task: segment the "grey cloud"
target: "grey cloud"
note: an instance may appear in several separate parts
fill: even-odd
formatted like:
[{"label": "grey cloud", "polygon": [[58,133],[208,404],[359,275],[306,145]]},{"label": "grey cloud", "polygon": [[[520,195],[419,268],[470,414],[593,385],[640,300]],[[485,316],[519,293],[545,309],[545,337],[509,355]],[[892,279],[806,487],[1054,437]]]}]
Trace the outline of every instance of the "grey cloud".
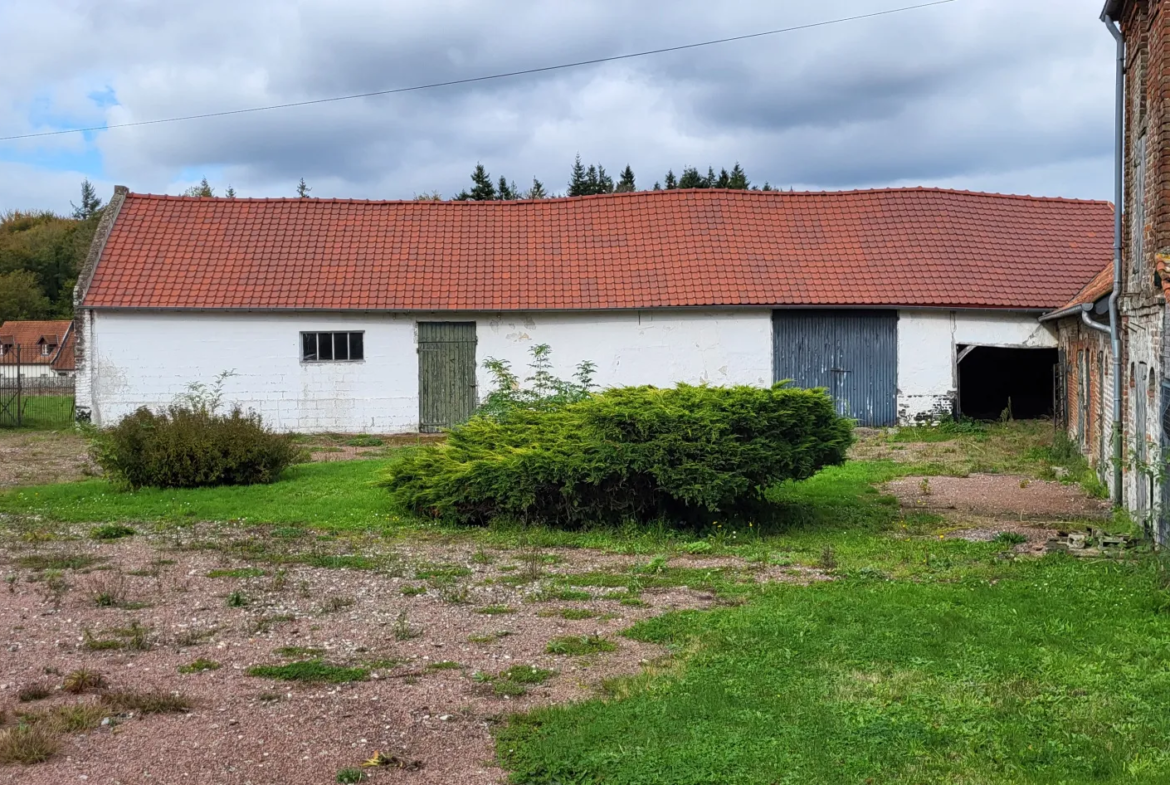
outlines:
[{"label": "grey cloud", "polygon": [[[437,189],[449,195],[464,187],[476,161],[524,185],[534,176],[562,190],[574,155],[617,169],[630,162],[646,187],[671,167],[743,164],[756,182],[816,188],[932,183],[998,190],[1108,197],[1110,185],[1100,170],[1110,148],[1111,59],[1109,38],[1097,20],[1099,0],[960,0],[940,8],[700,50],[560,72],[289,110],[100,133],[105,176],[140,190],[178,190],[194,170],[214,173],[245,195],[286,195],[301,175],[310,180],[315,196],[400,197]],[[845,0],[798,5],[686,0],[630,3],[523,0],[488,2],[225,2],[184,4],[107,0],[99,14],[88,4],[16,0],[0,11],[0,46],[13,45],[29,55],[19,77],[0,75],[0,132],[23,128],[31,98],[56,90],[113,87],[122,106],[104,111],[111,122],[317,98],[531,67],[870,11],[897,4],[886,0]],[[32,190],[0,181],[0,210]]]}]

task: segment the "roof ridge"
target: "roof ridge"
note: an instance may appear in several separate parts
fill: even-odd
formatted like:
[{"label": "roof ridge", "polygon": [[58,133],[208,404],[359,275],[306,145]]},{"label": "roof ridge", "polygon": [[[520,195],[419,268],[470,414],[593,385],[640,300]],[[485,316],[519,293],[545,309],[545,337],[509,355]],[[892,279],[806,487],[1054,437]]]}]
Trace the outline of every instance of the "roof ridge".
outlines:
[{"label": "roof ridge", "polygon": [[929,186],[890,186],[866,189],[818,190],[791,191],[705,188],[669,189],[574,196],[559,196],[540,199],[495,200],[489,201],[461,200],[378,199],[297,197],[209,197],[129,192],[128,198],[167,201],[199,202],[296,203],[301,202],[364,205],[416,205],[428,209],[487,205],[500,206],[577,202],[592,200],[647,198],[663,198],[690,194],[730,196],[737,198],[757,198],[844,197],[891,193],[896,194],[926,193],[955,195],[969,197],[1083,205],[1112,205],[1111,201],[1055,196],[1042,196],[979,191]]}]

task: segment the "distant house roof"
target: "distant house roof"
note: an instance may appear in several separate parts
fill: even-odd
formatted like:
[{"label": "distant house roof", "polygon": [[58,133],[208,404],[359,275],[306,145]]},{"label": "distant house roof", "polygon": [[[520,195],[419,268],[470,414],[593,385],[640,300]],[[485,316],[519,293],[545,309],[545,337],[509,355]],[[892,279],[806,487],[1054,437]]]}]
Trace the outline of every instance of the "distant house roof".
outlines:
[{"label": "distant house roof", "polygon": [[[68,320],[10,321],[0,324],[0,344],[5,350],[4,355],[6,360],[13,361],[16,357],[7,351],[14,345],[21,345],[20,365],[49,365],[54,363],[61,351],[62,344],[60,336],[65,336],[65,342],[71,346],[75,341],[72,331],[72,323]],[[48,354],[41,353],[43,344],[51,347]]]},{"label": "distant house roof", "polygon": [[1112,210],[1110,203],[916,188],[814,193],[678,190],[511,202],[384,202],[314,199],[223,199],[128,194],[106,241],[83,304],[91,308],[413,311],[485,311],[627,309],[709,306],[892,306],[1008,308],[1046,310],[1066,301],[1111,258]]},{"label": "distant house roof", "polygon": [[52,367],[55,371],[64,372],[76,371],[75,349],[76,345],[76,330],[70,329],[66,334],[65,339],[56,353],[52,360]]}]

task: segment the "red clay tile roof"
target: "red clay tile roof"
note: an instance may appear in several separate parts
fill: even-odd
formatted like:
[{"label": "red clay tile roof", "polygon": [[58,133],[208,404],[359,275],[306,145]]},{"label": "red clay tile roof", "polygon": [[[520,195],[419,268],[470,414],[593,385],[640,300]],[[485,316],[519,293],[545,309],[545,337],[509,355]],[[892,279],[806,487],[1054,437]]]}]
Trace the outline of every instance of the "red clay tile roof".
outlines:
[{"label": "red clay tile roof", "polygon": [[70,329],[66,335],[65,341],[57,352],[52,362],[52,367],[55,371],[64,372],[76,370],[75,350],[76,342],[76,331]]},{"label": "red clay tile roof", "polygon": [[84,301],[85,306],[116,308],[434,310],[556,310],[715,306],[821,305],[898,305],[1049,309],[1067,300],[1111,258],[1112,206],[1104,202],[994,195],[934,189],[890,189],[866,191],[811,193],[681,190],[514,202],[375,202],[315,199],[216,199],[128,194],[107,242]]},{"label": "red clay tile roof", "polygon": [[1100,298],[1109,294],[1113,288],[1113,265],[1111,264],[1102,270],[1069,301],[1056,310],[1061,311],[1080,305],[1096,302]]},{"label": "red clay tile roof", "polygon": [[[47,355],[42,355],[40,345],[43,341],[53,345],[57,344],[57,336],[65,335],[69,344],[71,336],[71,321],[67,320],[7,321],[0,325],[0,335],[6,350],[11,344],[19,344],[21,348],[20,365],[47,365],[53,363],[59,351],[55,349]],[[15,361],[15,355],[5,351],[5,360]]]}]

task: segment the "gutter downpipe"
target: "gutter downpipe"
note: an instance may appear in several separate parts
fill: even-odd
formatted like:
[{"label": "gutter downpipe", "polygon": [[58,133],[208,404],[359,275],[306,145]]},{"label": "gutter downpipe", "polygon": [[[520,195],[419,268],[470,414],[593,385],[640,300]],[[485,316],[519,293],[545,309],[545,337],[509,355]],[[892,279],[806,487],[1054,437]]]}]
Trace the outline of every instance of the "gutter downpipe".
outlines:
[{"label": "gutter downpipe", "polygon": [[[1113,359],[1113,468],[1114,504],[1121,507],[1124,502],[1122,462],[1123,458],[1122,425],[1122,365],[1120,332],[1121,328],[1118,306],[1122,280],[1122,224],[1124,145],[1125,41],[1115,20],[1107,14],[1101,18],[1115,39],[1117,47],[1115,111],[1114,234],[1114,266],[1113,289],[1109,299],[1109,326]],[[1088,323],[1087,312],[1083,318]]]},{"label": "gutter downpipe", "polygon": [[1083,323],[1093,329],[1102,332],[1110,334],[1112,339],[1113,334],[1113,330],[1111,325],[1105,325],[1091,319],[1090,315],[1093,305],[1090,303],[1083,305],[1081,313]]}]

